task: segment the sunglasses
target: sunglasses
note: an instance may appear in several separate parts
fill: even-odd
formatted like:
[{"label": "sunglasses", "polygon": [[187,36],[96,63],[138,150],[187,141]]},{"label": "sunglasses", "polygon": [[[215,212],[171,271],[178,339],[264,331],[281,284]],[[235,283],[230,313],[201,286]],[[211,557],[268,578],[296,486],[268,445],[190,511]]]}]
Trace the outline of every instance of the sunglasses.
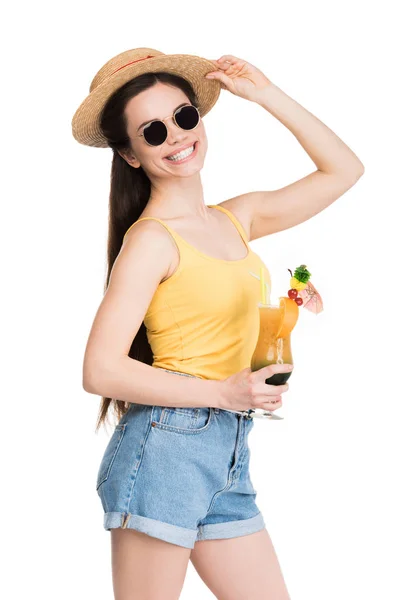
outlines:
[{"label": "sunglasses", "polygon": [[174,111],[173,115],[162,120],[155,120],[147,124],[143,129],[143,133],[134,137],[141,137],[143,136],[146,143],[152,146],[157,146],[163,144],[166,140],[168,135],[168,131],[164,121],[169,118],[173,118],[176,125],[180,128],[188,131],[196,128],[200,121],[200,114],[197,108],[192,105],[184,105]]}]

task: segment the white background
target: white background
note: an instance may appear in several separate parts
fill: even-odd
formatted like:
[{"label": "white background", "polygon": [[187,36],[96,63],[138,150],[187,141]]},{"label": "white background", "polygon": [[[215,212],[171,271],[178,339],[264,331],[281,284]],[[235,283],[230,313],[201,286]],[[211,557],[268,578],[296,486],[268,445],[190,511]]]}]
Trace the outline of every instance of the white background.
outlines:
[{"label": "white background", "polygon": [[[2,451],[2,539],[7,561],[0,594],[9,599],[36,597],[43,599],[112,599],[109,533],[102,528],[103,512],[94,487],[97,470],[109,433],[93,433],[101,398],[85,393],[81,384],[83,355],[90,327],[102,296],[106,270],[106,241],[111,150],[81,146],[72,137],[71,120],[97,70],[112,56],[133,47],[153,47],[167,53],[188,53],[215,59],[231,53],[259,67],[272,81],[331,128],[361,158],[366,172],[356,185],[320,214],[292,229],[250,243],[270,268],[275,297],[287,293],[288,269],[305,262],[324,301],[324,311],[317,317],[304,309],[292,337],[295,369],[279,413],[286,418],[279,422],[257,420],[250,439],[253,482],[258,492],[257,501],[276,549],[292,600],[399,600],[399,554],[398,431],[399,427],[398,278],[399,129],[397,81],[398,25],[388,0],[370,6],[363,2],[285,2],[188,2],[181,3],[143,2],[23,3],[7,11],[3,38],[2,149],[3,159],[1,221],[3,302]],[[202,174],[206,204],[218,203],[242,192],[283,187],[315,170],[315,166],[291,132],[263,108],[223,90],[217,103],[204,120],[210,147]],[[214,598],[189,563],[182,600]]]}]

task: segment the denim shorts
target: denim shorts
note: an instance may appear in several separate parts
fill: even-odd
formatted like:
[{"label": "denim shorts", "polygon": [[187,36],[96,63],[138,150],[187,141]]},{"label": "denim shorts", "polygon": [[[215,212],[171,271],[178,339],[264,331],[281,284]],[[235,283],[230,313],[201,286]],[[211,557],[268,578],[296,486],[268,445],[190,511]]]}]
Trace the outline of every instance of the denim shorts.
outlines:
[{"label": "denim shorts", "polygon": [[[265,525],[262,515],[255,501],[257,493],[252,484],[249,473],[250,451],[247,438],[254,425],[254,420],[245,414],[212,407],[168,407],[131,403],[127,412],[121,417],[105,449],[98,472],[96,487],[104,512],[103,528],[108,531],[114,528],[130,528],[171,543],[191,549],[196,541],[244,536],[264,529]],[[162,369],[169,372],[192,377],[193,375]]]}]

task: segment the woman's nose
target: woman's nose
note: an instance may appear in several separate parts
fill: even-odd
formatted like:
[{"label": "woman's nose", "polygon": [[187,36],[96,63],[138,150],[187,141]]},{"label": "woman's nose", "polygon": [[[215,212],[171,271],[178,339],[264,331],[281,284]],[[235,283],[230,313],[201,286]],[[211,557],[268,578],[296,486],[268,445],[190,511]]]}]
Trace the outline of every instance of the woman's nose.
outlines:
[{"label": "woman's nose", "polygon": [[181,141],[185,139],[187,135],[187,132],[175,124],[175,123],[172,118],[167,124],[166,122],[167,130],[167,142],[172,145],[173,145],[174,141]]}]

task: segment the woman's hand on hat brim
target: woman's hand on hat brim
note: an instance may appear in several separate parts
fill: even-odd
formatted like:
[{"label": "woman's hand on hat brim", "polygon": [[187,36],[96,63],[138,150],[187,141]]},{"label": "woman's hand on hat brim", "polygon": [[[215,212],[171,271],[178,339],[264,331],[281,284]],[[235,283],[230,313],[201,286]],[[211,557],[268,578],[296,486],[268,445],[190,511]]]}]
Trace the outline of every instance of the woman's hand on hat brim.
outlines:
[{"label": "woman's hand on hat brim", "polygon": [[217,60],[210,60],[218,68],[214,71],[211,71],[204,76],[209,79],[215,79],[219,80],[223,88],[238,96],[251,101],[256,101],[262,89],[272,83],[260,70],[250,63],[231,55],[223,55]]}]

